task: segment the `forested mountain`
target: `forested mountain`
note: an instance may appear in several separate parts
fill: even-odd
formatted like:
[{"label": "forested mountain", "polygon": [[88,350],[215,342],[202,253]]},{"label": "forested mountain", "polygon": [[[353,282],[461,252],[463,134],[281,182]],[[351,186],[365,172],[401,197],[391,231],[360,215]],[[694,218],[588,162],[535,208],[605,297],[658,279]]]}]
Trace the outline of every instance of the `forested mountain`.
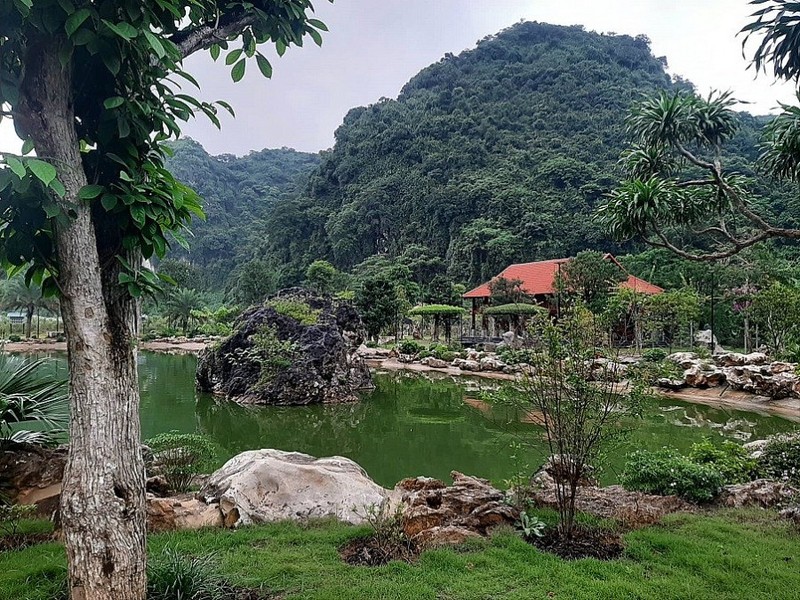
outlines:
[{"label": "forested mountain", "polygon": [[616,163],[623,144],[623,118],[631,103],[644,92],[673,85],[664,70],[664,61],[651,55],[647,38],[596,34],[577,28],[525,22],[482,40],[475,48],[458,56],[448,55],[410,80],[398,98],[351,110],[336,133],[336,146],[325,155],[304,196],[282,205],[268,219],[271,250],[283,261],[303,263],[325,256],[341,268],[350,268],[376,253],[400,254],[408,244],[419,243],[445,258],[450,276],[471,283],[488,278],[509,262],[569,255],[588,247],[610,247],[602,232],[587,219],[598,200],[617,182]]},{"label": "forested mountain", "polygon": [[[337,131],[335,148],[325,152],[304,186],[297,181],[319,158],[291,151],[267,150],[239,159],[208,156],[195,142],[182,142],[171,165],[180,179],[194,186],[205,197],[208,224],[197,226],[191,259],[220,277],[237,263],[256,255],[281,267],[281,284],[298,282],[312,260],[323,258],[348,271],[375,256],[400,257],[404,264],[422,252],[453,280],[470,285],[489,278],[509,263],[572,255],[586,248],[619,252],[632,249],[613,244],[591,217],[597,203],[619,182],[618,158],[625,144],[624,118],[633,101],[658,88],[691,88],[689,82],[671,80],[665,70],[666,59],[653,57],[646,37],[590,33],[581,28],[522,22],[479,42],[476,48],[456,56],[449,54],[411,79],[396,100],[382,99],[373,105],[351,109]],[[745,170],[756,154],[761,119],[742,113],[740,133],[725,150],[729,164]],[[790,214],[780,201],[775,209]]]},{"label": "forested mountain", "polygon": [[172,144],[174,155],[168,162],[168,167],[178,179],[191,186],[202,196],[207,221],[194,221],[189,253],[176,246],[170,256],[174,258],[187,258],[202,271],[211,287],[221,287],[230,273],[239,265],[266,253],[267,249],[264,243],[265,219],[279,202],[298,195],[306,187],[308,176],[319,163],[319,156],[290,149],[269,149],[250,153],[242,158],[231,155],[210,156],[200,144],[190,139],[184,139]]}]

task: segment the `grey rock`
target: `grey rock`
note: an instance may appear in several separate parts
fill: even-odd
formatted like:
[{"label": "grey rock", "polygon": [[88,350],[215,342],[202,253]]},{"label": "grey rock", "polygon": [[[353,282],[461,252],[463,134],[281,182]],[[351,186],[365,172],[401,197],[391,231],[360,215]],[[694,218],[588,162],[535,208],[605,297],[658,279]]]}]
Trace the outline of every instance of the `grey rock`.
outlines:
[{"label": "grey rock", "polygon": [[316,458],[306,454],[269,449],[240,453],[211,475],[197,495],[207,504],[218,503],[226,524],[232,526],[287,520],[304,521],[314,518],[332,517],[351,524],[362,524],[371,509],[382,510],[390,500],[390,492],[375,483],[357,463],[343,457]]}]

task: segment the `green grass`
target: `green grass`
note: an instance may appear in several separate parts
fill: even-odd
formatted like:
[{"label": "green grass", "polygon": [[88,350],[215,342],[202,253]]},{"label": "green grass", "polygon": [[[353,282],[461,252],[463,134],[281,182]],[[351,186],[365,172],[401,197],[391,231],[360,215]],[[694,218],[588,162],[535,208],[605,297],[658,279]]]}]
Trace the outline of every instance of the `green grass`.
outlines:
[{"label": "green grass", "polygon": [[[497,534],[491,539],[454,550],[444,549],[425,552],[415,565],[393,563],[381,568],[350,567],[340,560],[336,548],[367,530],[321,521],[305,527],[287,523],[231,531],[215,530],[156,535],[150,538],[151,553],[168,546],[192,555],[213,554],[221,571],[234,584],[270,589],[287,599],[364,600],[466,600],[559,598],[566,599],[653,599],[676,600],[769,598],[775,600],[800,598],[800,534],[769,511],[736,510],[707,515],[678,515],[667,518],[662,524],[626,534],[626,558],[611,562],[588,560],[568,562],[536,550],[509,531]],[[4,600],[50,600],[64,568],[64,550],[59,544],[51,543],[0,556],[0,598]]]}]

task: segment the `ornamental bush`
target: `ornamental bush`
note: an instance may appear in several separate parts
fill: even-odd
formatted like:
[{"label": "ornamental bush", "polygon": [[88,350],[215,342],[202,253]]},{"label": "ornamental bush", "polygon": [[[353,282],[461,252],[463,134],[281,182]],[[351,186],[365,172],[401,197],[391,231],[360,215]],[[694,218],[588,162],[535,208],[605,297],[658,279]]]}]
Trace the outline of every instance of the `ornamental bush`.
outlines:
[{"label": "ornamental bush", "polygon": [[786,481],[800,487],[800,432],[781,434],[770,437],[757,461],[758,476]]},{"label": "ornamental bush", "polygon": [[415,355],[419,353],[423,350],[423,346],[414,340],[407,339],[401,341],[397,346],[398,352],[402,354]]},{"label": "ornamental bush", "polygon": [[657,363],[663,361],[667,358],[668,354],[666,351],[660,348],[650,348],[642,352],[642,360],[648,362],[652,362]]},{"label": "ornamental bush", "polygon": [[718,495],[724,483],[724,479],[719,470],[712,465],[697,463],[673,449],[665,448],[657,451],[640,450],[630,454],[620,481],[626,489],[661,495],[676,495],[686,500],[697,503],[710,502]]},{"label": "ornamental bush", "polygon": [[694,463],[699,464],[711,465],[719,471],[723,477],[725,484],[732,484],[741,483],[752,480],[757,467],[757,461],[751,458],[749,453],[742,445],[730,440],[725,440],[720,447],[715,445],[707,438],[700,442],[693,444],[688,456]]}]

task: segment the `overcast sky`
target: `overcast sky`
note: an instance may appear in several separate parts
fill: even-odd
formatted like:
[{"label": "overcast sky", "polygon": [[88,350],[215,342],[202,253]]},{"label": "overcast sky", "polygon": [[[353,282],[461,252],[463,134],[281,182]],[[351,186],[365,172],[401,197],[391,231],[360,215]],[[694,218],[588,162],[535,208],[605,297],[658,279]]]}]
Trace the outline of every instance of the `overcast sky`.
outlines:
[{"label": "overcast sky", "polygon": [[[755,79],[741,52],[741,38],[735,36],[753,10],[745,0],[337,0],[333,5],[324,0],[315,0],[317,16],[329,26],[322,49],[310,42],[302,48],[292,48],[281,58],[275,57],[273,79],[264,81],[253,63],[241,83],[233,84],[223,62],[213,63],[207,55],[191,57],[188,66],[201,82],[203,99],[226,99],[235,107],[237,119],[224,118],[221,132],[201,118],[185,126],[184,133],[200,141],[210,152],[244,154],[251,150],[286,146],[305,151],[317,151],[332,146],[334,132],[350,108],[372,103],[383,97],[395,97],[410,77],[448,52],[457,53],[474,46],[477,40],[524,19],[566,25],[581,24],[591,31],[648,35],[655,56],[667,56],[670,72],[692,80],[703,94],[712,89],[732,89],[737,97],[753,104],[741,108],[760,115],[771,111],[779,101],[788,102],[794,98],[790,84],[774,84],[764,74]],[[0,149],[12,151],[19,145],[7,123],[0,124]]]}]

